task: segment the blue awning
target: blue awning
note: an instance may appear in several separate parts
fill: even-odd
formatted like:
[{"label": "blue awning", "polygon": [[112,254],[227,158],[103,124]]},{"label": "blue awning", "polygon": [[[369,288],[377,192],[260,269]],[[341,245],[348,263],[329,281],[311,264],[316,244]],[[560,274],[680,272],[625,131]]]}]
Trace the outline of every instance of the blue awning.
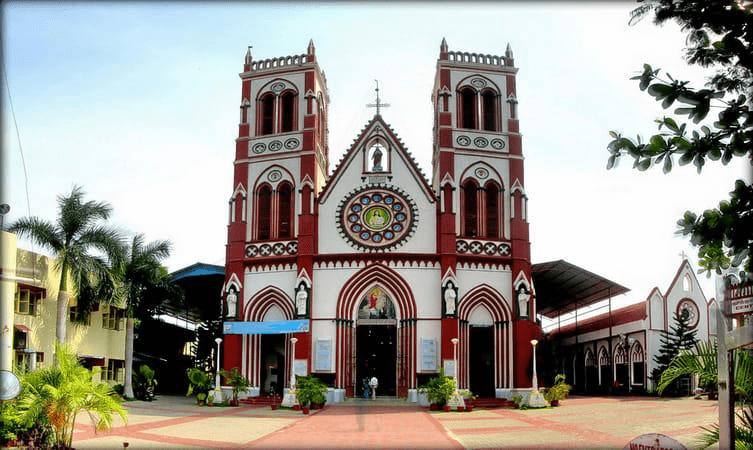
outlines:
[{"label": "blue awning", "polygon": [[248,335],[259,334],[282,334],[304,332],[309,332],[309,319],[302,319],[298,320],[280,321],[258,322],[223,322],[223,334],[244,334]]}]

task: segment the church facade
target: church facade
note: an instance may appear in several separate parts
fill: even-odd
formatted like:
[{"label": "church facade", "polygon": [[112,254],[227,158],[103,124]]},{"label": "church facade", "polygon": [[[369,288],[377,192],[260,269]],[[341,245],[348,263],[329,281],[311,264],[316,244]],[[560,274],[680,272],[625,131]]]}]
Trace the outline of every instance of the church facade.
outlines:
[{"label": "church facade", "polygon": [[536,299],[532,284],[523,155],[516,106],[516,69],[509,45],[503,56],[450,51],[442,39],[432,93],[434,109],[433,160],[429,181],[390,125],[381,116],[377,89],[377,112],[357,135],[341,160],[330,173],[327,82],[319,66],[312,41],[304,54],[255,61],[248,50],[242,73],[239,133],[236,144],[223,295],[223,368],[238,367],[251,382],[253,393],[283,392],[293,374],[318,376],[333,389],[336,398],[362,395],[365,378],[378,377],[378,395],[414,397],[417,388],[443,369],[447,375],[456,375],[460,386],[482,396],[507,396],[511,390],[532,386],[532,340],[542,335],[536,318]]}]

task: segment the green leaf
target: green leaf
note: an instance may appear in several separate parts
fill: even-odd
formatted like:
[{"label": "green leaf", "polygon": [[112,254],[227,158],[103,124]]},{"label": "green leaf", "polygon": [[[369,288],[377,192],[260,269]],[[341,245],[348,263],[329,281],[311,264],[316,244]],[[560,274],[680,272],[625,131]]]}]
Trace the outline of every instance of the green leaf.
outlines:
[{"label": "green leaf", "polygon": [[670,155],[667,155],[666,159],[664,161],[663,169],[663,173],[666,174],[670,172],[672,168],[672,159]]}]

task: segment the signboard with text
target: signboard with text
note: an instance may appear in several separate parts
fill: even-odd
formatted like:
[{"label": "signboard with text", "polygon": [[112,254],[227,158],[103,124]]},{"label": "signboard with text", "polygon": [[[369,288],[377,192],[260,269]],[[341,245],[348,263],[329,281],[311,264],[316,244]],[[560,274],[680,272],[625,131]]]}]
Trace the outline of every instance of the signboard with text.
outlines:
[{"label": "signboard with text", "polygon": [[244,334],[248,335],[261,334],[281,334],[305,332],[309,331],[309,319],[303,319],[299,320],[278,321],[260,322],[223,322],[223,334]]}]

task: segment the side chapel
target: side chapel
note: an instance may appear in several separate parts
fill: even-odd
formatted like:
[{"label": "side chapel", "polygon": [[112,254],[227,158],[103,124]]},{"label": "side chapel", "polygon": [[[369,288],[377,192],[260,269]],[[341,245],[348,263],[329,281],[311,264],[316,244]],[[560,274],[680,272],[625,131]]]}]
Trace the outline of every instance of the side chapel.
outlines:
[{"label": "side chapel", "polygon": [[304,54],[255,61],[249,47],[242,72],[239,133],[236,143],[223,294],[223,368],[239,367],[252,384],[252,395],[281,392],[289,385],[291,374],[317,376],[330,386],[335,399],[362,395],[365,378],[378,377],[378,395],[416,398],[416,388],[441,371],[458,377],[459,386],[486,397],[508,397],[511,390],[532,387],[532,340],[541,336],[532,281],[523,153],[517,113],[516,68],[509,44],[503,56],[451,51],[442,39],[432,94],[434,115],[432,181],[428,180],[396,133],[381,115],[377,89],[376,114],[367,122],[331,173],[328,141],[328,92],[326,79],[319,66],[312,41]]}]

